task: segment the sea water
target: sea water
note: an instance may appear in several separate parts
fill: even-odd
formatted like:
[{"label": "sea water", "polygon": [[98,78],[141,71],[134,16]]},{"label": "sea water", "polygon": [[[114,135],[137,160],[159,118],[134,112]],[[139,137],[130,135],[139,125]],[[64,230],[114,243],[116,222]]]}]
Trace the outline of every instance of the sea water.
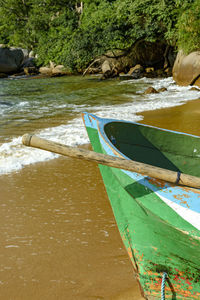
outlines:
[{"label": "sea water", "polygon": [[[163,79],[152,79],[144,78],[136,80],[131,80],[121,81],[116,79],[114,80],[100,81],[97,76],[86,77],[76,76],[52,78],[36,78],[4,79],[0,81],[0,175],[18,171],[27,165],[51,159],[55,159],[58,155],[52,153],[26,147],[22,145],[21,137],[25,133],[37,134],[38,136],[72,146],[75,146],[88,143],[88,138],[81,117],[81,113],[85,111],[93,113],[100,117],[121,119],[131,121],[138,121],[142,120],[141,112],[156,109],[181,105],[187,101],[195,99],[199,97],[199,91],[191,90],[191,87],[183,87],[177,86],[171,77]],[[159,93],[145,95],[144,92],[150,85],[157,89],[164,87],[166,91]]]}]

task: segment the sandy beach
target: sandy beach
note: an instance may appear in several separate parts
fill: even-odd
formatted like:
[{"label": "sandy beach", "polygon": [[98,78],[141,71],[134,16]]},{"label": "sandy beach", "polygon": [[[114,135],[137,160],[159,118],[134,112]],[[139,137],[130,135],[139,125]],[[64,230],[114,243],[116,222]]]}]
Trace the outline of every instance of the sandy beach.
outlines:
[{"label": "sandy beach", "polygon": [[[0,259],[0,293],[2,299],[29,300],[45,299],[54,300],[70,299],[84,300],[95,299],[118,300],[141,299],[139,288],[133,273],[132,267],[121,240],[97,166],[91,163],[61,157],[47,162],[30,165],[17,172],[6,175],[0,177],[0,198],[1,202],[0,219],[1,232],[0,239],[1,250]],[[194,100],[180,106],[141,113],[145,117],[141,122],[147,124],[173,130],[199,135],[200,121],[200,100]]]},{"label": "sandy beach", "polygon": [[28,166],[19,172],[0,177],[1,202],[0,221],[2,232],[0,236],[1,248],[0,260],[1,272],[1,282],[0,291],[2,299],[13,299],[18,300],[35,299],[75,299],[80,300],[87,299],[110,299],[114,296],[133,287],[137,300],[139,296],[138,286],[133,274],[132,267],[121,240],[97,166],[92,163],[69,159],[63,157],[51,161]]},{"label": "sandy beach", "polygon": [[187,133],[196,135],[200,135],[200,99],[189,101],[183,105],[170,108],[161,109],[153,111],[147,111],[142,113],[144,120],[141,121],[141,123],[168,129]]}]

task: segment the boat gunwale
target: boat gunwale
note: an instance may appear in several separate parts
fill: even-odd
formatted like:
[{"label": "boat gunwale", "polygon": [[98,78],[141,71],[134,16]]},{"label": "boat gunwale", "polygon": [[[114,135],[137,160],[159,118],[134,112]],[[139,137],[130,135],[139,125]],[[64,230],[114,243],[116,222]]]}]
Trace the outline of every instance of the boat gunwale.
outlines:
[{"label": "boat gunwale", "polygon": [[[99,139],[101,146],[101,150],[99,150],[107,153],[107,149],[111,151],[112,155],[122,156],[123,157],[127,157],[123,153],[118,150],[107,136],[104,129],[105,125],[113,122],[113,120],[108,119],[102,119],[95,116],[94,117],[95,122],[92,122],[92,119],[88,118],[91,123],[91,128],[97,130],[97,140]],[[141,291],[143,291],[142,295],[147,299],[160,299],[160,294],[159,296],[158,290],[155,289],[153,294],[153,291],[148,291],[148,289],[144,289],[141,279]],[[142,256],[138,256],[141,254],[132,246],[136,251],[132,251],[130,256],[129,250],[130,249],[126,247],[130,257],[130,259],[132,254],[135,262],[138,267],[141,263]],[[189,291],[180,290],[178,284],[176,287],[178,295],[185,299],[193,299],[192,293],[191,295]],[[161,276],[158,271],[157,274],[147,273],[152,276],[152,281],[157,285],[156,286],[161,284]],[[187,279],[187,285],[190,278],[185,278],[182,273],[175,269],[179,273],[174,273],[175,278],[173,283],[175,286],[177,283],[176,280],[177,277],[184,280]],[[179,230],[180,234],[186,235],[191,239],[197,243],[199,242],[199,238],[193,237],[195,236],[190,236],[189,232],[182,231],[180,228],[174,228]],[[116,172],[121,172],[126,173],[129,177],[131,174],[134,176],[134,172],[126,171],[122,169],[116,169]],[[148,178],[148,177],[138,173],[135,173],[139,175],[144,179],[144,184]],[[184,188],[176,185],[172,185],[171,188],[179,189],[179,188],[184,190]],[[100,170],[106,172],[106,166],[100,166]],[[137,273],[138,273],[137,279],[140,281],[140,272],[138,269]],[[121,234],[123,242],[123,231],[121,232],[119,227],[118,227]],[[130,122],[126,122],[133,124],[144,125],[142,124]],[[152,127],[157,129],[161,129],[156,127],[150,126],[145,127]],[[88,117],[92,117],[91,115],[87,113]],[[114,120],[116,122],[122,122],[119,120]],[[129,232],[129,227],[127,227],[127,232]],[[191,136],[193,135],[188,134],[184,135]],[[200,195],[200,190],[194,189],[198,191]],[[169,132],[171,130],[163,130]],[[119,194],[116,194],[116,198],[118,199],[117,196]],[[155,278],[153,277],[154,275],[158,277]],[[172,293],[172,298],[175,293]],[[189,293],[186,295],[186,291]],[[199,292],[196,298],[196,300],[199,294]],[[157,251],[156,248],[153,250]],[[160,187],[163,189],[163,186]],[[143,275],[147,275],[146,273]],[[185,133],[178,133],[181,134]],[[115,175],[117,174],[112,174]]]},{"label": "boat gunwale", "polygon": [[[196,201],[200,196],[200,189],[190,188],[174,184],[151,177],[145,175],[140,173],[127,171],[122,169],[120,170],[126,174],[134,180],[140,180],[141,184],[151,189],[152,192],[156,192],[159,197],[165,197],[167,190],[168,192],[169,200],[180,205],[180,206],[188,209],[197,213],[200,213],[198,207],[198,201]],[[123,120],[107,119],[101,118],[89,113],[85,113],[96,121],[96,131],[97,129],[102,140],[105,145],[102,144],[103,147],[107,154],[124,158],[130,160],[132,160],[123,153],[119,151],[110,140],[107,135],[104,129],[106,125],[113,122],[113,121],[118,123],[123,122]],[[124,121],[124,122],[153,128],[162,130],[158,127],[150,126],[134,122]],[[181,201],[177,200],[182,196],[180,195],[188,195],[187,199],[187,203],[182,203],[185,201]],[[180,132],[179,134],[188,136],[188,135],[193,137],[193,135],[182,133]],[[174,131],[163,129],[164,131],[168,132],[177,133]],[[188,202],[190,198],[191,202],[188,208]],[[108,147],[108,149],[106,150],[104,146]],[[192,201],[193,197],[196,200]],[[195,225],[195,229],[199,230],[198,229]],[[109,149],[109,153],[107,151]],[[191,225],[190,221],[189,222]]]},{"label": "boat gunwale", "polygon": [[[115,146],[110,140],[107,135],[105,131],[105,126],[112,123],[123,123],[130,124],[142,127],[150,128],[155,129],[162,132],[162,131],[170,133],[177,134],[184,136],[192,137],[193,138],[200,139],[200,136],[195,135],[183,132],[176,131],[158,127],[146,124],[130,121],[125,120],[121,120],[105,118],[101,118],[91,113],[86,113],[88,112],[85,113],[89,115],[87,116],[90,117],[94,118],[97,122],[98,130],[101,136],[112,151],[120,157],[127,158],[125,159],[132,160],[117,148]],[[186,155],[186,157],[191,157],[193,156]],[[196,158],[194,157],[193,157],[194,159]]]}]

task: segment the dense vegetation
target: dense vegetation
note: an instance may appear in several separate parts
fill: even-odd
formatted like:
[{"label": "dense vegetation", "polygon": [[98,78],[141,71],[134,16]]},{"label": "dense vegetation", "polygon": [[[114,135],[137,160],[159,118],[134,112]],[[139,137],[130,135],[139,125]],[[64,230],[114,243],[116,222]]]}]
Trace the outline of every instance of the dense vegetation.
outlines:
[{"label": "dense vegetation", "polygon": [[0,0],[0,43],[15,46],[19,46],[37,52],[39,59],[39,63],[47,64],[51,60],[58,64],[64,64],[73,70],[83,68],[95,57],[111,49],[127,49],[137,40],[141,38],[150,41],[161,41],[169,45],[183,49],[186,53],[200,48],[200,7],[199,0],[82,0],[83,8],[82,12],[78,11],[77,6],[79,7],[81,1],[59,0]]}]

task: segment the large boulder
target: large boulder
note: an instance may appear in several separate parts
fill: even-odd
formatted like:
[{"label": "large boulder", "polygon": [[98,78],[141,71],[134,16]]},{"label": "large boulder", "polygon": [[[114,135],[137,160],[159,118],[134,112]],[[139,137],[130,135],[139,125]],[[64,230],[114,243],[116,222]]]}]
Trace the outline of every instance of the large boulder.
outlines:
[{"label": "large boulder", "polygon": [[9,48],[1,45],[0,48],[0,73],[4,73],[8,74],[11,73],[16,72],[19,70],[24,59],[24,55],[22,49],[16,48]]},{"label": "large boulder", "polygon": [[200,87],[200,51],[196,51],[189,54],[190,55],[186,55],[182,52],[184,51],[179,51],[176,58],[173,69],[173,78],[179,86],[180,85],[184,86],[191,85],[196,85]]}]

